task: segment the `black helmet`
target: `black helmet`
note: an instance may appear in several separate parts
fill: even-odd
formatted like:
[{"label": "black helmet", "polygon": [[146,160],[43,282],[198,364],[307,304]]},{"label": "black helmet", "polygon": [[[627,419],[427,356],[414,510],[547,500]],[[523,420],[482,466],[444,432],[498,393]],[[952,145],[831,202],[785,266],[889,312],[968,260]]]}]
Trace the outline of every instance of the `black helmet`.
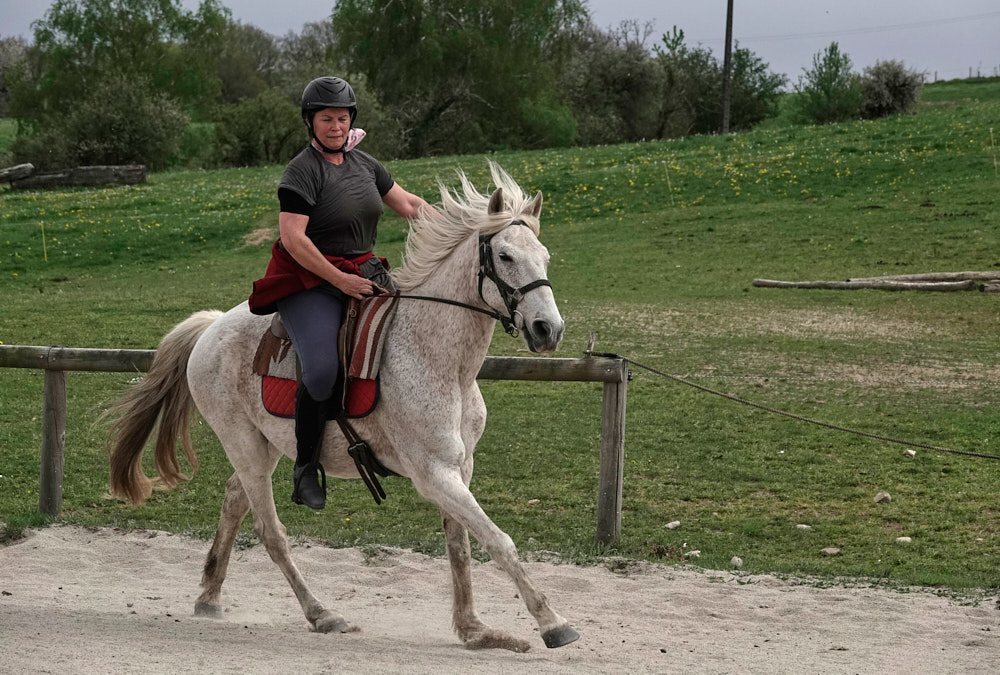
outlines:
[{"label": "black helmet", "polygon": [[312,80],[304,89],[301,101],[302,116],[310,126],[313,112],[328,108],[342,108],[349,109],[352,127],[357,113],[357,104],[355,94],[349,83],[339,77],[325,76]]}]

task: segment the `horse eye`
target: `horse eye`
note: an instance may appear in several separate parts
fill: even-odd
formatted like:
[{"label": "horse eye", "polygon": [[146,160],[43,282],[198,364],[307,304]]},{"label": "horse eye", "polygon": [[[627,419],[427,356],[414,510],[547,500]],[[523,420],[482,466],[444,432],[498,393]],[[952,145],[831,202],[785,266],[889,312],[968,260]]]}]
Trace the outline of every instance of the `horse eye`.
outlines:
[{"label": "horse eye", "polygon": [[505,252],[500,252],[498,255],[499,260],[503,262],[513,262],[513,257],[509,254]]}]

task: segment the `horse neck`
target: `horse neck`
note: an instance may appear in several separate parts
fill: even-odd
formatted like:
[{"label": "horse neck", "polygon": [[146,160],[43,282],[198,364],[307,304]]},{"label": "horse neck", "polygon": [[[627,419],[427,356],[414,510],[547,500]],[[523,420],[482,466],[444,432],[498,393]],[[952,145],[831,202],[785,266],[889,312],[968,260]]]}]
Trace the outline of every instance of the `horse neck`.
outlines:
[{"label": "horse neck", "polygon": [[[478,371],[488,351],[495,325],[494,319],[469,309],[421,300],[402,300],[396,322],[403,316],[408,317],[404,323],[412,332],[411,339],[418,340],[424,353],[433,354],[452,363],[460,355]],[[425,282],[404,292],[404,295],[418,295],[453,300],[478,307],[483,305],[478,290],[478,236],[470,235],[445,259]]]}]

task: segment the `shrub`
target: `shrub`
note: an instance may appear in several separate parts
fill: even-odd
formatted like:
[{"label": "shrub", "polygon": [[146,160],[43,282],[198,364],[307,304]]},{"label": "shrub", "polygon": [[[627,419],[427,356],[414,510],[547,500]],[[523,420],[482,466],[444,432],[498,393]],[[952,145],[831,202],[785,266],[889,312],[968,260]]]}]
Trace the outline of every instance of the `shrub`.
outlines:
[{"label": "shrub", "polygon": [[216,114],[216,138],[212,156],[214,163],[225,166],[259,166],[286,162],[308,142],[307,132],[301,118],[300,108],[275,90],[269,89],[254,97],[245,99],[239,103],[220,107]]},{"label": "shrub", "polygon": [[162,93],[155,93],[140,80],[136,81],[129,78],[112,78],[95,89],[94,93],[80,108],[71,127],[76,140],[79,164],[144,164],[152,171],[165,168],[169,160],[176,152],[189,120],[178,104]]},{"label": "shrub", "polygon": [[177,152],[169,160],[169,167],[174,168],[196,169],[209,167],[211,160],[211,155],[214,149],[216,133],[215,124],[210,122],[192,122],[186,128],[180,140]]},{"label": "shrub", "polygon": [[125,164],[143,164],[153,171],[164,168],[175,153],[188,122],[188,118],[176,103],[163,94],[154,93],[145,81],[122,77],[112,77],[93,89],[91,93],[82,103],[40,116],[36,121],[26,124],[14,146],[14,154],[18,161],[34,163],[37,169],[50,170],[82,165]]},{"label": "shrub", "polygon": [[863,95],[860,114],[867,119],[871,119],[912,112],[919,98],[923,85],[923,76],[914,70],[907,69],[901,61],[878,61],[875,65],[866,68],[861,79],[861,88]]},{"label": "shrub", "polygon": [[812,69],[806,70],[796,86],[800,117],[806,122],[820,124],[840,122],[855,118],[859,116],[863,96],[859,77],[851,71],[852,63],[849,55],[841,52],[837,43],[833,42],[825,50],[814,55]]}]

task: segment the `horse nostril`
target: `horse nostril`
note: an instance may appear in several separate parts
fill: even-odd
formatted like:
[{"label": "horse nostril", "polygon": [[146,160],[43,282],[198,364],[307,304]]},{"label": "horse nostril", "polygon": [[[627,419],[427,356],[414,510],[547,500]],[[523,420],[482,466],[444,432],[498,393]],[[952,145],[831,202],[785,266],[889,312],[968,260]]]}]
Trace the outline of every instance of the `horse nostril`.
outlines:
[{"label": "horse nostril", "polygon": [[551,334],[551,329],[549,323],[543,320],[535,320],[531,326],[532,332],[536,339],[548,340]]}]

